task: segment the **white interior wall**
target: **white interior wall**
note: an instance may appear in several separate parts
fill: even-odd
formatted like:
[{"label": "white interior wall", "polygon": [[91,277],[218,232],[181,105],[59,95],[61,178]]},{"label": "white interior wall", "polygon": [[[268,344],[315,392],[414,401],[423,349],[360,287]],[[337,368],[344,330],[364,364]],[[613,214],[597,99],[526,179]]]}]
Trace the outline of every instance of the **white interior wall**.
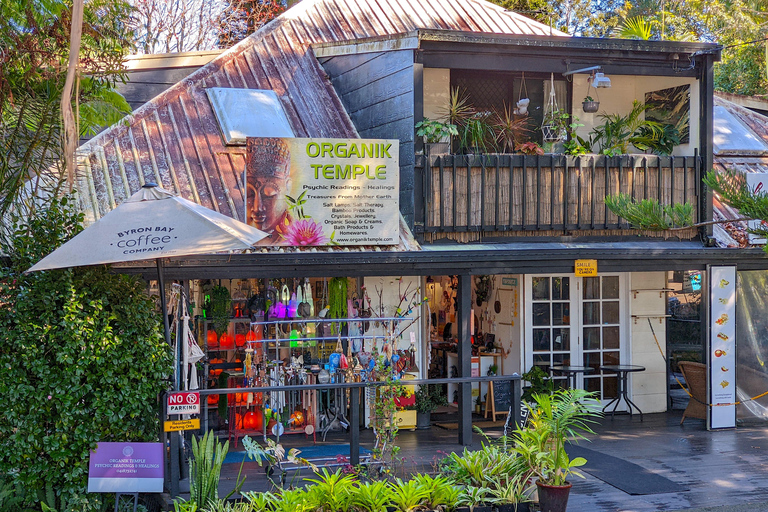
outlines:
[{"label": "white interior wall", "polygon": [[[496,324],[491,328],[494,330],[489,329],[487,320],[483,320],[483,332],[495,332],[497,344],[500,340],[504,356],[500,370],[504,376],[522,372],[521,354],[522,324],[521,298],[522,294],[522,275],[496,275],[495,288],[489,300],[479,307],[474,304],[475,313],[479,319],[484,317],[485,310],[490,308],[489,314],[491,322]],[[496,315],[494,305],[496,298],[496,290],[498,290],[498,297],[501,304],[501,312]],[[504,279],[516,281],[516,285],[503,284]]]},{"label": "white interior wall", "polygon": [[[642,372],[631,373],[629,378],[630,398],[644,413],[665,412],[667,407],[667,376],[664,358],[666,354],[666,323],[663,317],[666,313],[667,295],[659,291],[666,287],[666,272],[637,272],[630,275],[630,359],[629,364],[645,366],[646,370]],[[647,318],[632,318],[631,315],[659,315],[649,319],[653,327],[653,332]],[[659,344],[654,341],[654,331]]]},{"label": "white interior wall", "polygon": [[578,135],[585,138],[594,127],[604,123],[599,115],[616,113],[624,115],[631,111],[633,100],[644,102],[645,93],[658,90],[690,84],[690,143],[676,146],[673,155],[693,155],[694,148],[698,148],[699,130],[699,118],[698,114],[699,96],[699,83],[693,78],[650,76],[620,75],[610,75],[612,87],[596,90],[592,87],[589,91],[591,98],[601,101],[598,113],[584,113],[581,107],[581,103],[587,94],[587,80],[588,74],[573,75],[573,112],[583,126],[576,131]]}]

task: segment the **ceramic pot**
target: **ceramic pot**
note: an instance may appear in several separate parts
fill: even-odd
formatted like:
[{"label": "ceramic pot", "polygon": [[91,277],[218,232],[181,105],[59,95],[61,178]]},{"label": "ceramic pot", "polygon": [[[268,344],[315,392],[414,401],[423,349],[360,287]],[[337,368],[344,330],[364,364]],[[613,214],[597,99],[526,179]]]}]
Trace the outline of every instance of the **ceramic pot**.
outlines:
[{"label": "ceramic pot", "polygon": [[536,485],[537,485],[540,508],[540,512],[566,512],[568,499],[572,484],[567,482],[566,485],[558,486],[544,484],[537,480]]},{"label": "ceramic pot", "polygon": [[431,412],[417,412],[417,429],[429,429],[431,425]]},{"label": "ceramic pot", "polygon": [[599,101],[583,101],[582,104],[583,111],[586,113],[594,113],[598,111],[599,107]]}]

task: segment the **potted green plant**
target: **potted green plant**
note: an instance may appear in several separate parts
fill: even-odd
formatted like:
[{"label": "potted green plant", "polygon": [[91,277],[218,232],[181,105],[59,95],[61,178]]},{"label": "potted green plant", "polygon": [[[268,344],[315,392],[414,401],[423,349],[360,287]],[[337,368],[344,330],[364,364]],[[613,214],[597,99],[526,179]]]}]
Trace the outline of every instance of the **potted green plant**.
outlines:
[{"label": "potted green plant", "polygon": [[429,497],[429,491],[417,481],[413,480],[404,481],[398,478],[393,482],[389,483],[391,491],[391,502],[398,512],[411,512],[423,509],[425,504]]},{"label": "potted green plant", "polygon": [[354,508],[362,512],[379,512],[385,510],[392,505],[392,490],[386,481],[374,481],[370,482],[358,482],[353,489],[352,494],[351,503]]},{"label": "potted green plant", "polygon": [[474,154],[480,154],[495,151],[496,134],[492,125],[489,121],[489,114],[485,112],[478,112],[465,121],[460,132],[460,144],[461,148],[465,153]]},{"label": "potted green plant", "polygon": [[427,155],[436,154],[446,154],[450,152],[450,138],[453,136],[458,136],[458,130],[455,124],[433,120],[425,117],[424,119],[415,125],[416,135],[423,138],[425,145],[425,152]]},{"label": "potted green plant", "polygon": [[522,144],[517,147],[517,151],[523,154],[528,155],[544,155],[544,150],[540,145],[535,142],[530,141]]},{"label": "potted green plant", "polygon": [[547,372],[538,366],[533,366],[530,370],[522,374],[521,376],[523,380],[529,383],[529,385],[523,387],[522,399],[527,402],[532,402],[535,394],[540,394],[544,393],[551,394],[554,390],[554,384]]},{"label": "potted green plant", "polygon": [[579,457],[570,459],[565,449],[567,438],[585,439],[584,433],[593,433],[589,425],[601,414],[586,407],[583,402],[595,395],[579,389],[563,389],[550,394],[534,394],[535,405],[529,405],[528,427],[515,429],[512,436],[515,442],[513,449],[522,459],[536,480],[540,504],[542,512],[565,512],[569,494],[572,485],[567,479],[572,475],[583,477],[575,468],[581,467],[586,463],[586,459]]},{"label": "potted green plant", "polygon": [[554,108],[545,112],[543,119],[541,128],[543,136],[544,143],[552,143],[559,142],[565,139],[567,135],[567,130],[570,119],[570,114],[562,109]]},{"label": "potted green plant", "polygon": [[530,118],[528,115],[516,115],[511,108],[505,104],[503,109],[498,110],[494,113],[492,121],[496,136],[496,142],[500,150],[505,153],[511,153],[526,141],[528,133],[530,132],[529,126]]},{"label": "potted green plant", "polygon": [[412,476],[411,481],[416,483],[423,490],[426,495],[423,504],[426,510],[442,511],[450,508],[454,506],[461,491],[459,487],[453,485],[449,479],[441,475],[437,475],[433,476],[425,473],[417,473]]},{"label": "potted green plant", "polygon": [[491,484],[490,489],[490,493],[497,512],[529,512],[530,506],[532,486],[529,477],[529,472],[514,474],[511,478],[505,481],[499,477],[489,478]]},{"label": "potted green plant", "polygon": [[467,486],[461,491],[456,502],[458,512],[492,512],[490,489],[486,487]]},{"label": "potted green plant", "polygon": [[420,385],[415,394],[415,402],[413,407],[417,412],[417,429],[428,429],[431,425],[431,413],[435,411],[439,406],[447,405],[447,398],[442,392],[441,385]]},{"label": "potted green plant", "polygon": [[483,401],[480,394],[476,397],[475,404],[475,412],[480,415],[482,411]]},{"label": "potted green plant", "polygon": [[594,113],[598,111],[599,107],[599,101],[595,101],[592,97],[588,95],[584,99],[582,103],[582,108],[585,113]]}]

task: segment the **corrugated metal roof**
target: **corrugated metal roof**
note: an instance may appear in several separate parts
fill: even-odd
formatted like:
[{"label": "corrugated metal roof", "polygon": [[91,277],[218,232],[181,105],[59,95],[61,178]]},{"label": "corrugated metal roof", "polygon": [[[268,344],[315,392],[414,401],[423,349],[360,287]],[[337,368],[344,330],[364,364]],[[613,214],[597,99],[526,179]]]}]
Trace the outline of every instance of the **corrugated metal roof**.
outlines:
[{"label": "corrugated metal roof", "polygon": [[239,178],[244,167],[244,148],[225,146],[205,91],[206,87],[269,89],[277,93],[297,137],[329,137],[354,138],[358,135],[325,73],[311,51],[310,44],[406,33],[421,29],[441,29],[523,35],[566,35],[525,17],[480,0],[305,0],[137,110],[121,123],[103,132],[80,147],[78,188],[87,223],[95,221],[140,188],[143,183],[152,181],[188,199],[242,221],[243,195]]},{"label": "corrugated metal roof", "polygon": [[[768,118],[715,95],[714,101],[715,107],[714,111],[715,125],[722,121],[722,127],[737,122],[740,129],[715,133],[715,136],[724,140],[714,146],[723,150],[715,151],[713,159],[714,169],[718,171],[730,170],[745,173],[768,173],[768,153],[755,148],[761,144],[768,145]],[[750,247],[746,222],[737,220],[742,217],[737,210],[721,202],[717,194],[714,198],[714,221],[731,221],[713,226],[713,233],[718,245],[726,247]]]}]

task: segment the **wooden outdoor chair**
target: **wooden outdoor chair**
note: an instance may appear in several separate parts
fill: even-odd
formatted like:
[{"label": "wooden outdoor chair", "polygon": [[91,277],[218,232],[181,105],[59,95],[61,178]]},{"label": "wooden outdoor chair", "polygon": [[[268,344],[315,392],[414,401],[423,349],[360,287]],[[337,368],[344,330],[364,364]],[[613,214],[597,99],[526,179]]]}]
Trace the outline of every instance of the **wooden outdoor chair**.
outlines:
[{"label": "wooden outdoor chair", "polygon": [[681,426],[687,417],[703,419],[707,419],[708,405],[706,390],[707,368],[705,364],[687,361],[682,361],[678,363],[687,384],[689,392],[692,396],[683,414],[681,421]]}]

